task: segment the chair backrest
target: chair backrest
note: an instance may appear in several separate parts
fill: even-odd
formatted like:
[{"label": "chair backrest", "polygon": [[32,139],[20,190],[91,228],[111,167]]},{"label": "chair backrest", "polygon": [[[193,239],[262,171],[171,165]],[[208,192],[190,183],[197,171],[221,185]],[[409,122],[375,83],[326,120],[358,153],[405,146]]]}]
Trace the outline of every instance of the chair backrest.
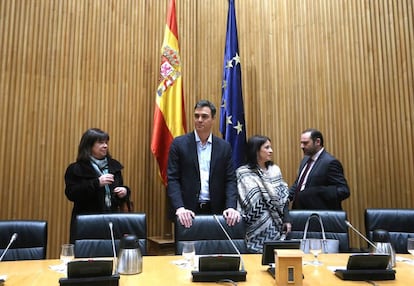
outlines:
[{"label": "chair backrest", "polygon": [[[311,214],[316,213],[320,216],[324,226],[326,238],[329,239],[335,239],[339,240],[339,252],[350,252],[348,227],[345,222],[347,219],[347,215],[345,211],[307,210],[291,210],[290,214],[292,222],[292,231],[288,235],[288,239],[303,239],[305,225],[307,220]],[[307,238],[321,238],[321,228],[318,220],[314,218],[310,220]]]},{"label": "chair backrest", "polygon": [[[181,255],[184,241],[195,241],[195,250],[197,255],[218,254],[238,254],[216,220],[213,215],[196,215],[190,228],[186,228],[181,225],[179,221],[175,221],[175,251],[177,255]],[[227,232],[240,253],[247,253],[247,249],[245,241],[245,226],[243,221],[231,227],[227,225],[222,215],[216,215],[220,222]]]},{"label": "chair backrest", "polygon": [[147,231],[146,214],[142,213],[112,213],[110,214],[101,214],[79,215],[76,217],[74,234],[75,240],[75,257],[79,258],[98,257],[113,257],[113,252],[110,228],[108,224],[112,221],[116,252],[118,253],[119,247],[119,242],[122,237],[127,234],[135,234],[139,240],[140,249],[143,256],[147,254]]},{"label": "chair backrest", "polygon": [[365,222],[365,229],[367,238],[371,241],[373,240],[373,231],[379,229],[388,230],[390,237],[390,241],[397,253],[408,253],[407,248],[407,237],[414,237],[414,209],[380,208],[370,208],[365,210],[364,216]]},{"label": "chair backrest", "polygon": [[3,258],[4,261],[19,260],[37,260],[46,258],[47,244],[47,221],[41,220],[0,220],[0,255],[2,255],[8,244],[13,234],[17,233],[17,238],[11,245],[8,251]]}]

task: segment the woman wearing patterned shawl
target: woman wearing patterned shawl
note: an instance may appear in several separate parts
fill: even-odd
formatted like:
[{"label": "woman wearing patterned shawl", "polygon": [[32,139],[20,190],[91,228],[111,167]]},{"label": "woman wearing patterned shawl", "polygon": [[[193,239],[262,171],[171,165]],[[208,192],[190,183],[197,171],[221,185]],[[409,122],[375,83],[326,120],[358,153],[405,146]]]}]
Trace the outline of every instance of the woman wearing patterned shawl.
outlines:
[{"label": "woman wearing patterned shawl", "polygon": [[246,148],[246,165],[239,167],[236,171],[239,196],[239,206],[246,222],[247,227],[246,234],[247,247],[250,252],[259,253],[263,252],[263,245],[265,241],[279,240],[283,231],[289,232],[291,229],[289,214],[288,185],[283,179],[280,168],[272,162],[272,152],[271,141],[267,136],[255,135],[248,140]]}]

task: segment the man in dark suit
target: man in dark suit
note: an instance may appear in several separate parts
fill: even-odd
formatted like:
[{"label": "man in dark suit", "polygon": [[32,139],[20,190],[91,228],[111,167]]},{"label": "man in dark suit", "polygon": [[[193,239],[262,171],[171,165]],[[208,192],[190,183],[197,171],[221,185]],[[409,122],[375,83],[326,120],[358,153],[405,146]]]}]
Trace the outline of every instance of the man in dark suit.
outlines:
[{"label": "man in dark suit", "polygon": [[307,129],[301,133],[301,147],[305,155],[300,165],[299,169],[298,176],[294,183],[289,190],[289,198],[292,203],[292,209],[338,210],[342,210],[341,202],[350,196],[349,188],[346,180],[344,176],[343,168],[340,162],[324,149],[324,143],[322,133],[315,129]]},{"label": "man in dark suit", "polygon": [[231,226],[240,221],[240,213],[236,210],[238,194],[235,173],[231,159],[231,147],[229,143],[213,135],[212,130],[216,112],[215,106],[207,100],[201,100],[195,105],[194,114],[195,130],[182,136],[176,137],[172,142],[169,153],[167,172],[168,183],[167,190],[173,211],[182,225],[189,228],[192,224],[192,220],[196,214],[223,214],[226,219],[227,224]]}]

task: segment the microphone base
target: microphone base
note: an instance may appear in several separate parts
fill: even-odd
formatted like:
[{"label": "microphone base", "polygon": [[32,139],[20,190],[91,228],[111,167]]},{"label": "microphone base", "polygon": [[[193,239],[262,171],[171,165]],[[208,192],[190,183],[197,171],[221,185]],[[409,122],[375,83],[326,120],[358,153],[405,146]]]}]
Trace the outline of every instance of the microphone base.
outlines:
[{"label": "microphone base", "polygon": [[120,277],[119,274],[113,274],[115,275],[107,276],[90,277],[76,278],[60,278],[59,281],[60,286],[118,286]]},{"label": "microphone base", "polygon": [[395,280],[395,270],[379,270],[372,269],[368,270],[336,270],[335,273],[336,276],[343,280],[363,281],[370,280],[374,281],[379,280]]},{"label": "microphone base", "polygon": [[225,279],[229,279],[236,282],[242,281],[246,281],[246,278],[247,272],[243,270],[239,270],[241,271],[192,271],[193,282],[216,282]]}]

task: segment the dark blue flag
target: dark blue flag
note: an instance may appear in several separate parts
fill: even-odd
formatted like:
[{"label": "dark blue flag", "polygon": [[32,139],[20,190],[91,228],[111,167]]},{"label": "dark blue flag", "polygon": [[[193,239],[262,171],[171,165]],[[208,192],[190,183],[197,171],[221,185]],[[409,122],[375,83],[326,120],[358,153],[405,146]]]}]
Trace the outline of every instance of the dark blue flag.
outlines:
[{"label": "dark blue flag", "polygon": [[241,73],[240,58],[239,54],[236,18],[234,4],[234,0],[229,0],[229,6],[227,22],[227,26],[225,47],[223,73],[222,92],[222,97],[220,117],[220,131],[224,139],[230,143],[232,147],[232,155],[235,169],[244,163],[244,156],[246,141],[246,135],[244,109],[242,94]]}]

